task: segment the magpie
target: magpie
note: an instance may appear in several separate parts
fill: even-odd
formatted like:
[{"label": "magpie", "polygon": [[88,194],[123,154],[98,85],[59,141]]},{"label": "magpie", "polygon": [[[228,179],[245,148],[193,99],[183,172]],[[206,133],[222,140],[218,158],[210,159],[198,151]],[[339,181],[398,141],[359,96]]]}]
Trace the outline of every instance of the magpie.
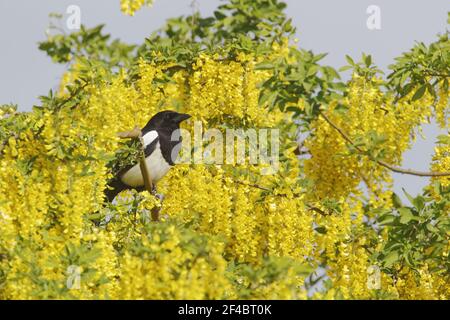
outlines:
[{"label": "magpie", "polygon": [[[141,131],[143,140],[145,157],[151,180],[153,184],[159,181],[169,170],[173,165],[180,151],[182,138],[179,130],[181,122],[190,118],[190,115],[168,110],[157,113],[151,118]],[[137,162],[121,169],[115,177],[109,182],[108,186],[105,190],[105,194],[109,202],[113,201],[117,194],[126,189],[135,189],[140,192],[144,190],[144,180],[141,172],[139,163]]]}]

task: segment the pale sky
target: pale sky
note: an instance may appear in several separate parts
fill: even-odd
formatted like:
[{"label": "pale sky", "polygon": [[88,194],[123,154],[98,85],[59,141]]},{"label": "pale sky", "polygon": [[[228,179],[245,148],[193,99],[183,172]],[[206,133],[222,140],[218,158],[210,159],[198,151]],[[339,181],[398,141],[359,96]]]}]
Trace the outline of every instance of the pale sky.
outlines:
[{"label": "pale sky", "polygon": [[[17,103],[20,110],[30,110],[33,104],[38,104],[38,95],[46,95],[50,88],[56,88],[65,66],[53,64],[45,54],[37,49],[37,42],[45,39],[45,31],[49,21],[49,12],[65,13],[68,5],[78,5],[81,10],[81,22],[89,28],[101,23],[106,24],[105,31],[111,33],[113,38],[119,38],[128,43],[140,43],[153,31],[162,25],[167,18],[192,13],[191,0],[156,0],[153,8],[144,8],[133,17],[124,16],[120,11],[119,0],[0,0],[0,103]],[[299,45],[303,48],[312,50],[316,53],[326,52],[330,53],[322,62],[338,68],[346,64],[345,54],[359,59],[361,52],[372,54],[374,62],[384,70],[393,62],[393,58],[412,47],[415,41],[431,42],[436,40],[436,34],[446,30],[447,13],[450,9],[450,2],[446,0],[430,0],[426,1],[414,0],[317,0],[313,1],[287,0],[287,11],[298,31]],[[427,140],[419,139],[412,149],[405,153],[403,167],[427,171],[429,165],[436,135],[440,134],[435,125],[428,125],[423,127]],[[402,185],[411,194],[418,193],[427,182],[425,178],[394,174],[396,192],[401,192]],[[369,5],[377,5],[381,11],[381,30],[369,30],[365,24],[369,15],[365,12]],[[215,0],[196,0],[197,6],[204,15],[210,15],[221,1]]]}]

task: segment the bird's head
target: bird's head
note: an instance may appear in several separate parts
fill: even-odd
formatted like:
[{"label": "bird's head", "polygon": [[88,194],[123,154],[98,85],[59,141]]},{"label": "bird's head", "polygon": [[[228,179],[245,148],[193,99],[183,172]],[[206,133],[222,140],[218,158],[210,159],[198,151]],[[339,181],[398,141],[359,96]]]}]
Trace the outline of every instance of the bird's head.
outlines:
[{"label": "bird's head", "polygon": [[150,119],[145,128],[154,129],[174,129],[172,130],[178,129],[181,122],[190,118],[191,116],[187,114],[180,113],[173,111],[167,110],[158,113]]}]

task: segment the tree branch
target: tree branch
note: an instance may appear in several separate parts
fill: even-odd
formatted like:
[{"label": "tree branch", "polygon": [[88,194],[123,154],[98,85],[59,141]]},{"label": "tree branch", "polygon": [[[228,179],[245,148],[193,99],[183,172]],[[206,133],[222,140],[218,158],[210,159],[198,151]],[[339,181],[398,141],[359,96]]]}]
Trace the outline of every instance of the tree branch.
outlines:
[{"label": "tree branch", "polygon": [[[377,164],[386,168],[394,172],[402,174],[407,174],[416,176],[429,177],[450,176],[450,172],[426,172],[418,171],[410,169],[405,169],[391,165],[381,160],[372,159],[369,155],[369,159]],[[329,119],[323,112],[319,112],[319,113],[329,125],[333,128],[351,145],[361,154],[368,156],[360,147],[356,145],[346,133]]]},{"label": "tree branch", "polygon": [[[90,83],[86,82],[80,86],[74,91],[68,97],[63,100],[58,104],[56,105],[56,109],[58,109],[65,105],[67,102],[75,98],[81,91],[85,89],[85,87]],[[72,106],[73,109],[76,106]]]},{"label": "tree branch", "polygon": [[[264,187],[261,186],[257,184],[245,183],[241,181],[232,180],[237,184],[241,184],[239,185],[247,186],[255,188],[268,192],[272,192],[272,190],[268,188]],[[327,216],[331,214],[327,213],[321,209],[307,203],[304,203],[306,207],[310,210],[314,211],[324,216]],[[277,194],[279,195],[274,195],[277,196],[285,197],[288,195],[284,194]],[[294,194],[294,196],[299,196],[298,194]]]}]

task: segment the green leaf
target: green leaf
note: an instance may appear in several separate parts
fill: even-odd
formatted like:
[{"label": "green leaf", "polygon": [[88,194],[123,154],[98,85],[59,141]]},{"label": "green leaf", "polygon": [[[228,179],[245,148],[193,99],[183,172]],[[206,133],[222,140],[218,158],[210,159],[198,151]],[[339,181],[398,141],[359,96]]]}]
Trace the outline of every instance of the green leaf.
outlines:
[{"label": "green leaf", "polygon": [[307,77],[314,75],[318,70],[319,66],[318,65],[315,65],[311,66],[308,70],[306,74],[306,78]]},{"label": "green leaf", "polygon": [[423,96],[425,92],[427,87],[426,85],[422,85],[415,93],[412,98],[412,101],[415,101],[419,99]]},{"label": "green leaf", "polygon": [[399,208],[403,207],[403,206],[402,202],[399,196],[395,193],[394,194],[393,192],[392,197],[393,204],[395,208]]},{"label": "green leaf", "polygon": [[415,198],[414,197],[413,203],[414,207],[419,211],[420,211],[424,208],[425,204],[425,199],[420,195]]},{"label": "green leaf", "polygon": [[270,70],[274,68],[274,66],[272,62],[264,62],[260,63],[255,66],[255,70]]},{"label": "green leaf", "polygon": [[399,208],[398,210],[400,214],[400,223],[405,224],[409,223],[413,218],[414,220],[414,216],[409,208],[403,207],[404,208]]},{"label": "green leaf", "polygon": [[396,251],[392,251],[394,252],[390,252],[383,260],[384,260],[384,266],[389,268],[390,267],[399,260],[399,256],[397,252]]},{"label": "green leaf", "polygon": [[320,54],[319,54],[315,56],[314,57],[312,60],[313,63],[315,63],[321,60],[326,56],[329,54],[327,53],[322,53]]},{"label": "green leaf", "polygon": [[348,63],[352,66],[356,65],[355,64],[354,60],[348,55],[345,56],[345,57]]},{"label": "green leaf", "polygon": [[261,105],[265,105],[267,102],[267,104],[270,109],[274,105],[278,95],[278,92],[274,91],[270,92],[267,92],[267,91],[261,95],[259,100],[259,104]]},{"label": "green leaf", "polygon": [[439,229],[434,226],[430,223],[429,222],[426,226],[426,227],[430,232],[435,233],[439,233]]},{"label": "green leaf", "polygon": [[312,114],[313,109],[311,105],[308,101],[304,101],[304,104],[305,112],[307,116],[311,116]]},{"label": "green leaf", "polygon": [[426,86],[428,92],[434,97],[436,97],[436,95],[433,85],[432,85],[429,83],[427,83]]},{"label": "green leaf", "polygon": [[414,89],[415,85],[414,83],[409,83],[407,84],[400,90],[402,98],[403,97],[407,95]]},{"label": "green leaf", "polygon": [[327,230],[326,227],[322,226],[318,227],[317,226],[314,230],[321,234],[326,234]]},{"label": "green leaf", "polygon": [[340,68],[339,69],[340,73],[341,72],[349,70],[353,68],[351,65],[346,65],[348,66],[344,66]]},{"label": "green leaf", "polygon": [[441,186],[440,182],[436,180],[435,182],[434,180],[433,186],[435,193],[439,195],[440,193],[441,195]]},{"label": "green leaf", "polygon": [[406,197],[407,197],[411,204],[414,204],[414,199],[403,187],[402,189],[403,191]]},{"label": "green leaf", "polygon": [[226,16],[226,15],[220,11],[214,11],[214,13],[215,17],[219,20],[221,20],[227,17]]},{"label": "green leaf", "polygon": [[367,55],[365,58],[365,63],[368,68],[372,63],[372,59],[371,55]]},{"label": "green leaf", "polygon": [[385,214],[381,216],[378,219],[379,224],[383,226],[388,225],[393,225],[396,219],[396,217],[390,213],[389,214]]}]

